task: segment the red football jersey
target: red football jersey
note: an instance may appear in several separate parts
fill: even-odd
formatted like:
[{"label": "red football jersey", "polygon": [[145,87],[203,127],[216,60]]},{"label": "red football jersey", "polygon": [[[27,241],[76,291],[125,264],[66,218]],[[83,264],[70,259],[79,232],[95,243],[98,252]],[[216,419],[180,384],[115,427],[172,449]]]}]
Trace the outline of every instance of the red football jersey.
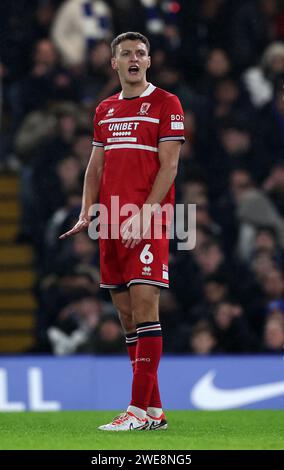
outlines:
[{"label": "red football jersey", "polygon": [[[104,147],[105,154],[104,167],[101,182],[99,203],[105,204],[109,212],[111,209],[111,196],[119,196],[119,206],[129,203],[136,204],[140,209],[150,193],[160,166],[158,151],[159,142],[176,140],[184,142],[184,115],[179,99],[173,94],[149,84],[146,90],[138,97],[128,99],[122,97],[122,92],[116,94],[101,102],[97,108],[94,120],[94,146]],[[168,193],[160,205],[167,203],[174,204],[174,186],[173,184]]]}]

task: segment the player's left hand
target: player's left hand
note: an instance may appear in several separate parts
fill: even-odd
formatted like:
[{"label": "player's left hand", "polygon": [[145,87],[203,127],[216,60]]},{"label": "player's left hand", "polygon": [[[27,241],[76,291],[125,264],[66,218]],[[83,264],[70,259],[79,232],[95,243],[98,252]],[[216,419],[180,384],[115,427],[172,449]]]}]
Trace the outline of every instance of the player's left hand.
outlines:
[{"label": "player's left hand", "polygon": [[122,224],[121,233],[122,238],[122,242],[126,248],[133,248],[140,243],[143,238],[147,232],[150,226],[151,218],[141,210],[136,214],[129,218]]}]

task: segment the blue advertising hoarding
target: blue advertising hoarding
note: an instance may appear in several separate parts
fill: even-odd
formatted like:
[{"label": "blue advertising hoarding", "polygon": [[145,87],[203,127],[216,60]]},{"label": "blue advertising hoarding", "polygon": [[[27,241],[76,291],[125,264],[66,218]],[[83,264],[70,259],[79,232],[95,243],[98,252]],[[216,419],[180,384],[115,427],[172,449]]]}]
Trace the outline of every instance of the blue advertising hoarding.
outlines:
[{"label": "blue advertising hoarding", "polygon": [[[21,357],[1,357],[0,362],[0,411],[21,411],[98,410],[125,409],[130,400],[132,368],[127,356],[115,357],[81,356],[59,357],[39,356]],[[228,356],[194,357],[190,356],[174,357],[165,357],[161,361],[159,372],[160,388],[165,410],[194,409],[215,410],[245,408],[250,409],[284,409],[284,362],[282,356]]]}]

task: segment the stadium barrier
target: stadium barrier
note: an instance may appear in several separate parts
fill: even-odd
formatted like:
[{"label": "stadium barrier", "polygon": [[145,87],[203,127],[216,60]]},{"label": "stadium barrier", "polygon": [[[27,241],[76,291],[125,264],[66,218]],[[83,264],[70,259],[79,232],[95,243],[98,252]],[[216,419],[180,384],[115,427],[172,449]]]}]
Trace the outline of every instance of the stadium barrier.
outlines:
[{"label": "stadium barrier", "polygon": [[[0,411],[47,411],[70,410],[123,410],[129,404],[131,388],[131,366],[127,356],[71,356],[67,357],[33,356],[5,357],[0,359]],[[165,409],[174,410],[185,409],[221,410],[238,408],[255,409],[284,409],[284,362],[282,356],[237,356],[196,357],[188,356],[164,356],[160,364],[159,377],[161,393]]]}]

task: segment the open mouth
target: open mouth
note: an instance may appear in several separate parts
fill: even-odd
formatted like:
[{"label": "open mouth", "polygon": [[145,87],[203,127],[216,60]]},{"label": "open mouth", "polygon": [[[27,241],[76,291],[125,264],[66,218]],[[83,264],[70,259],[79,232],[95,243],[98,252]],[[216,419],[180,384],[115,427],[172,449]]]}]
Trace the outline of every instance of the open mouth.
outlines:
[{"label": "open mouth", "polygon": [[134,66],[130,66],[128,70],[131,75],[136,75],[139,71],[139,67],[136,65],[132,65]]}]

